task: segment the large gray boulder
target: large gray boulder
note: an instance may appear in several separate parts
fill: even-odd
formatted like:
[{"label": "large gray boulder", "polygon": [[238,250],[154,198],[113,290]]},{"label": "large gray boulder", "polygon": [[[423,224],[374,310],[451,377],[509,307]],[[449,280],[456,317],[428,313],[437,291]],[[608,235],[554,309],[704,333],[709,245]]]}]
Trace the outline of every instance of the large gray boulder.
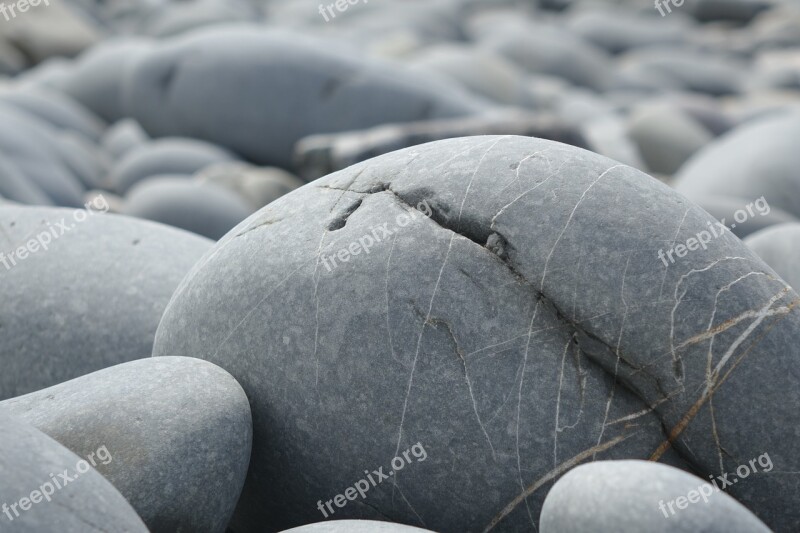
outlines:
[{"label": "large gray boulder", "polygon": [[[249,475],[231,527],[238,532],[257,531],[267,522],[280,529],[319,520],[319,509],[376,469],[365,495],[336,509],[333,518],[381,519],[442,531],[516,531],[534,528],[548,486],[572,467],[592,459],[656,459],[707,475],[723,472],[768,449],[778,471],[800,471],[794,438],[800,399],[795,359],[800,355],[798,297],[749,249],[727,231],[711,240],[712,217],[672,190],[641,172],[584,150],[534,138],[490,136],[453,139],[413,147],[360,163],[300,188],[260,210],[226,235],[180,284],[158,328],[153,355],[195,355],[228,369],[247,392],[254,414],[254,446]],[[792,529],[800,524],[796,478],[772,475],[748,478],[728,490],[773,528]],[[658,257],[674,247],[673,262]]]},{"label": "large gray boulder", "polygon": [[692,200],[720,195],[733,196],[751,201],[764,196],[769,204],[800,218],[800,152],[797,148],[797,140],[800,135],[800,112],[770,116],[743,125],[729,132],[710,144],[690,158],[677,174],[674,185],[677,190]]},{"label": "large gray boulder", "polygon": [[218,533],[225,531],[245,478],[250,454],[252,431],[248,400],[238,383],[225,371],[205,361],[180,357],[142,359],[115,366],[36,392],[0,403],[0,411],[19,417],[84,458],[102,444],[112,458],[95,467],[128,500],[153,533],[183,531]]},{"label": "large gray boulder", "polygon": [[[71,533],[85,533],[89,524],[94,530],[117,531],[124,533],[149,533],[147,529],[131,506],[112,484],[93,468],[90,461],[77,455],[40,431],[21,420],[0,411],[0,427],[3,437],[0,441],[0,501],[3,505],[0,520],[3,531],[18,533],[38,533],[52,531]],[[105,443],[87,439],[85,447],[95,451]],[[101,461],[95,459],[95,464],[100,465]]]},{"label": "large gray boulder", "polygon": [[[770,529],[748,510],[720,489],[721,481],[714,479],[714,484],[678,469],[652,462],[628,460],[624,461],[600,461],[576,467],[561,478],[549,492],[543,506],[540,521],[540,533],[616,533],[622,531],[657,533],[770,533]],[[746,475],[768,475],[771,464],[768,452],[753,463],[757,472]],[[765,473],[762,467],[769,468]]]},{"label": "large gray boulder", "polygon": [[[0,252],[0,298],[6,303],[0,311],[0,357],[4,365],[0,377],[0,400],[47,387],[116,364],[149,356],[155,331],[168,300],[181,279],[210,246],[212,241],[172,228],[131,218],[88,211],[3,205],[0,209],[0,228],[4,237]],[[107,204],[96,199],[93,208],[102,210]]]},{"label": "large gray boulder", "polygon": [[800,221],[796,222],[775,225],[752,234],[743,241],[788,283],[793,287],[800,287]]},{"label": "large gray boulder", "polygon": [[179,228],[216,240],[220,238],[257,209],[250,206],[237,194],[217,184],[200,182],[192,179],[188,176],[157,176],[136,184],[126,195],[122,213],[135,217],[147,219]]},{"label": "large gray boulder", "polygon": [[455,84],[434,81],[404,71],[401,66],[364,59],[354,50],[344,51],[338,44],[278,30],[265,30],[247,25],[201,30],[167,41],[142,56],[126,73],[124,92],[125,110],[153,136],[179,135],[203,139],[228,148],[256,163],[289,168],[294,142],[311,133],[324,133],[360,129],[386,123],[469,115],[483,109],[485,105]]}]

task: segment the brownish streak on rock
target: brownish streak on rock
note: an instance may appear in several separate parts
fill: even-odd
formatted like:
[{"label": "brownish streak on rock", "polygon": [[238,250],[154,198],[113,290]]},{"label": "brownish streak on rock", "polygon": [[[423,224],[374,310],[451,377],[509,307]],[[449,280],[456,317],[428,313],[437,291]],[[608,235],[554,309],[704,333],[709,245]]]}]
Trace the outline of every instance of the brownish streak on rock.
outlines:
[{"label": "brownish streak on rock", "polygon": [[591,457],[595,454],[606,450],[633,436],[635,433],[628,435],[623,434],[599,445],[595,446],[580,453],[568,460],[562,463],[539,479],[527,488],[513,500],[496,516],[492,520],[482,533],[487,533],[490,531],[505,518],[520,504],[542,486],[549,481],[559,476],[576,465]]},{"label": "brownish streak on rock", "polygon": [[730,367],[726,373],[706,392],[695,402],[676,426],[674,426],[666,440],[660,444],[650,457],[649,460],[654,461],[658,461],[677,439],[705,404],[730,376],[735,369],[761,340],[779,323],[787,317],[789,312],[793,309],[800,303],[800,299],[796,299],[787,305],[788,310],[786,314],[774,320],[764,331],[748,348]]}]

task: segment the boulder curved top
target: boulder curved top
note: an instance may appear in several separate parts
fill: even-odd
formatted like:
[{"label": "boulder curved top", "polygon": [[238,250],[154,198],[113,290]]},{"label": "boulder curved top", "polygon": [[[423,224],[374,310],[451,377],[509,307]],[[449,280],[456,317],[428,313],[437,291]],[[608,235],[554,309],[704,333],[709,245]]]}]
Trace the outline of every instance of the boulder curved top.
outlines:
[{"label": "boulder curved top", "polygon": [[[455,138],[406,149],[366,161],[307,185],[270,204],[233,229],[191,271],[174,294],[157,332],[153,355],[192,355],[212,361],[236,376],[249,396],[254,414],[254,453],[234,528],[255,531],[261,519],[288,528],[320,518],[315,506],[352,484],[361,470],[387,463],[416,442],[425,446],[428,458],[374,489],[365,504],[338,508],[336,518],[381,518],[441,531],[510,531],[535,524],[547,486],[577,463],[597,459],[653,459],[709,475],[735,469],[739,461],[769,452],[780,471],[798,471],[793,435],[800,396],[797,371],[798,297],[766,264],[704,211],[650,176],[596,154],[554,142],[513,136]],[[798,523],[792,477],[758,475],[728,490],[773,528]],[[708,232],[708,242],[698,246],[700,232]]]}]

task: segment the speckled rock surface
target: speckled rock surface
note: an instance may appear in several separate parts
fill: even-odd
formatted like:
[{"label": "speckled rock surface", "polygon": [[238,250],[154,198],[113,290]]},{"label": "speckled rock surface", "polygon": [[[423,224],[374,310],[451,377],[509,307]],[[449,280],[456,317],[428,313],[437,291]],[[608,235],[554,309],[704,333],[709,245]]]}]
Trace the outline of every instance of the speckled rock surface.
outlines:
[{"label": "speckled rock surface", "polygon": [[[157,332],[153,355],[188,355],[206,359],[229,371],[247,392],[254,414],[254,446],[249,475],[232,527],[239,532],[256,531],[267,521],[280,529],[319,520],[317,505],[350,487],[365,470],[387,464],[417,442],[427,450],[427,460],[410,465],[373,487],[364,501],[337,509],[334,518],[379,518],[440,531],[515,531],[534,527],[548,486],[573,466],[593,459],[655,459],[710,475],[769,450],[778,472],[800,470],[794,442],[800,396],[797,373],[798,295],[729,231],[671,263],[661,262],[658,251],[696,236],[715,223],[706,212],[643,173],[588,152],[552,142],[520,137],[472,137],[421,145],[366,161],[301,188],[268,205],[231,231],[203,258],[176,290]],[[758,476],[738,484],[729,491],[775,530],[800,524],[795,476]]]},{"label": "speckled rock surface", "polygon": [[[117,531],[121,533],[148,533],[147,529],[130,505],[114,486],[87,463],[88,469],[79,462],[83,459],[43,433],[19,419],[0,412],[0,431],[4,437],[0,441],[0,468],[2,475],[0,482],[0,501],[8,505],[0,516],[0,530],[16,533],[39,533],[49,531],[58,531],[68,533],[86,533],[88,523],[98,530]],[[103,444],[87,439],[88,447],[100,448]],[[32,495],[35,490],[39,495]]]},{"label": "speckled rock surface", "polygon": [[[53,385],[108,366],[149,356],[155,331],[168,300],[181,279],[212,243],[207,239],[161,225],[120,216],[74,210],[3,205],[0,209],[0,228],[4,237],[0,252],[0,299],[14,303],[0,310],[0,357],[4,363],[0,377],[0,400]],[[35,245],[19,255],[18,250],[32,240]],[[94,206],[100,210],[104,204],[96,199]]]},{"label": "speckled rock surface", "polygon": [[201,360],[179,357],[165,357],[134,361],[102,370],[28,395],[0,402],[0,411],[22,418],[83,458],[103,444],[112,458],[96,467],[132,505],[153,533],[182,531],[205,532],[223,532],[233,511],[247,471],[252,433],[250,410],[246,396],[236,381],[220,368]]}]

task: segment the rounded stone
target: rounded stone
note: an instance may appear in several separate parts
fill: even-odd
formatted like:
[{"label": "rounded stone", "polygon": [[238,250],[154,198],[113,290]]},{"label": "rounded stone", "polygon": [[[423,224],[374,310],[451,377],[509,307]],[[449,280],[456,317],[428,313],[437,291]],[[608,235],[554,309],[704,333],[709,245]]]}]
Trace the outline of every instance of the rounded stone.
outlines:
[{"label": "rounded stone", "polygon": [[646,531],[650,533],[694,533],[700,531],[711,533],[770,533],[770,529],[748,510],[730,496],[705,480],[676,468],[647,461],[600,461],[576,467],[561,478],[550,491],[544,503],[540,519],[540,533],[616,533],[622,531]]},{"label": "rounded stone", "polygon": [[720,137],[690,158],[677,174],[674,185],[677,190],[692,200],[723,195],[736,197],[751,201],[764,196],[770,205],[800,218],[800,176],[797,171],[800,166],[800,150],[797,150],[796,140],[800,135],[800,111],[776,116],[770,116],[747,123]]},{"label": "rounded stone", "polygon": [[[0,501],[8,505],[0,516],[3,530],[18,533],[40,533],[44,531],[58,531],[68,533],[86,533],[88,523],[94,528],[132,533],[149,533],[147,528],[131,506],[110,482],[92,468],[80,474],[76,470],[82,458],[27,423],[0,411],[0,431],[4,437],[0,441],[0,463],[3,472],[0,484]],[[27,498],[27,511],[18,505],[22,498]],[[99,448],[102,443],[91,442]],[[30,496],[36,490],[39,496]],[[66,479],[60,476],[66,471]],[[33,498],[39,499],[35,504]]]},{"label": "rounded stone", "polygon": [[[444,532],[528,530],[535,526],[546,490],[565,472],[584,461],[609,459],[655,459],[709,476],[769,450],[777,471],[800,471],[793,434],[799,422],[800,389],[795,369],[800,347],[793,340],[800,332],[798,296],[729,231],[667,263],[658,254],[709,229],[715,220],[672,189],[634,169],[581,149],[535,138],[489,136],[450,139],[404,149],[354,165],[295,190],[252,215],[220,240],[176,290],[157,331],[153,355],[189,355],[209,360],[230,372],[248,394],[254,414],[254,444],[249,475],[230,528],[245,533],[269,523],[279,530],[320,520],[320,506],[375,473],[364,498],[337,508],[330,519],[382,519]],[[791,476],[752,476],[729,490],[774,529],[789,528],[798,520],[796,484]]]},{"label": "rounded stone", "polygon": [[[4,206],[0,211],[0,226],[5,237],[0,258],[0,299],[13,303],[0,310],[0,354],[5,365],[0,377],[0,400],[47,387],[108,366],[149,356],[155,331],[163,310],[182,277],[211,245],[211,241],[173,228],[125,217],[81,210]],[[105,203],[96,199],[93,205],[101,210]]]},{"label": "rounded stone", "polygon": [[135,120],[129,119],[123,119],[110,126],[106,131],[101,141],[102,148],[114,159],[120,159],[132,150],[149,142],[150,138],[147,134]]},{"label": "rounded stone", "polygon": [[221,533],[225,531],[246,475],[252,438],[251,416],[247,397],[235,380],[219,367],[201,360],[181,357],[166,357],[138,360],[108,368],[31,394],[0,402],[0,410],[23,419],[81,457],[87,457],[102,445],[109,456],[94,467],[119,490],[153,533],[183,531]]},{"label": "rounded stone", "polygon": [[752,234],[743,241],[784,279],[791,287],[800,287],[800,222],[775,225]]},{"label": "rounded stone", "polygon": [[157,175],[174,174],[190,175],[212,164],[227,161],[232,161],[236,158],[227,150],[199,140],[179,138],[166,138],[156,140],[131,150],[116,163],[109,177],[110,184],[120,193],[125,193],[138,182]]},{"label": "rounded stone", "polygon": [[203,139],[228,148],[255,163],[290,168],[293,145],[308,134],[364,129],[379,124],[468,115],[484,109],[486,104],[467,93],[455,84],[436,82],[414,75],[391,63],[382,63],[354,55],[329,42],[279,30],[265,30],[247,26],[232,26],[197,31],[165,42],[139,59],[126,75],[125,98],[127,112],[153,136],[179,135]]},{"label": "rounded stone", "polygon": [[158,176],[141,181],[129,191],[125,198],[123,213],[132,216],[146,219],[176,227],[216,240],[220,238],[257,209],[251,207],[237,194],[217,184],[200,182],[192,179],[188,176]]},{"label": "rounded stone", "polygon": [[[28,10],[23,16],[16,16],[5,26],[3,34],[27,58],[34,64],[52,57],[64,56],[72,57],[100,41],[100,31],[92,19],[81,13],[79,8],[59,2],[46,3],[41,3],[37,8]],[[12,14],[14,9],[9,8]]]},{"label": "rounded stone", "polygon": [[335,521],[324,522],[302,526],[281,532],[284,533],[432,533],[428,530],[408,526],[386,522],[382,522],[366,520],[337,520]]},{"label": "rounded stone", "polygon": [[735,121],[726,112],[718,100],[710,96],[693,93],[672,93],[664,96],[663,100],[656,100],[656,102],[667,104],[675,107],[692,118],[700,124],[715,137],[725,133],[735,126]]},{"label": "rounded stone", "polygon": [[672,175],[696,152],[711,141],[714,137],[702,125],[689,116],[672,105],[642,105],[632,112],[628,122],[628,134],[636,144],[649,170],[658,174]]},{"label": "rounded stone", "polygon": [[305,182],[296,176],[276,167],[257,167],[242,163],[221,163],[207,167],[194,176],[199,182],[206,182],[220,185],[238,194],[253,210],[257,210],[284,195],[306,184]]}]

